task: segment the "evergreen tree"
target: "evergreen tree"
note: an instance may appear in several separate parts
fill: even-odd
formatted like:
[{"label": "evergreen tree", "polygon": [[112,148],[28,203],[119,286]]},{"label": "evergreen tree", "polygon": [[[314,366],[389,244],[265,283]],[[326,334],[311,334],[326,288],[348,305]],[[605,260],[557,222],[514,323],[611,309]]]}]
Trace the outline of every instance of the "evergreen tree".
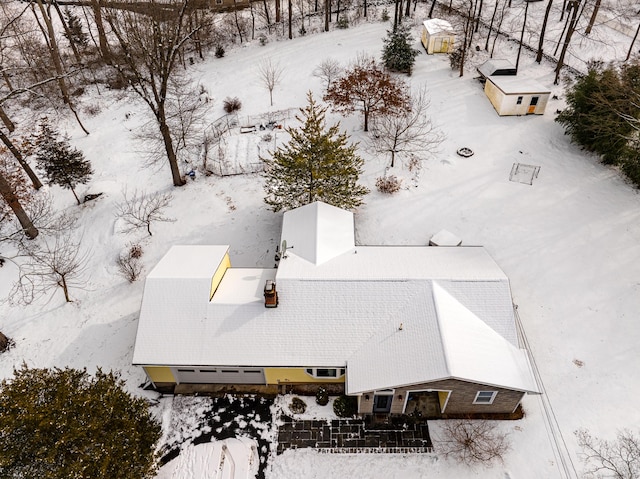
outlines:
[{"label": "evergreen tree", "polygon": [[69,10],[65,9],[63,14],[66,21],[69,32],[64,31],[64,36],[69,42],[86,49],[88,43],[88,35],[84,30],[81,21],[79,17]]},{"label": "evergreen tree", "polygon": [[411,38],[409,28],[404,24],[399,24],[395,30],[387,31],[387,38],[384,39],[384,44],[382,57],[383,63],[387,69],[394,71],[406,73],[411,75],[416,56],[419,54],[419,51],[411,47]]},{"label": "evergreen tree", "polygon": [[24,364],[20,370],[14,370],[14,377],[0,382],[0,477],[53,479],[86,478],[98,479],[129,478],[143,479],[155,477],[156,469],[155,446],[160,437],[161,427],[151,415],[144,399],[134,397],[124,389],[124,383],[115,372],[105,373],[99,370],[93,378],[84,370],[66,369],[30,369]]},{"label": "evergreen tree", "polygon": [[56,184],[66,189],[70,189],[79,204],[81,203],[75,191],[75,187],[79,184],[84,184],[89,181],[93,173],[89,161],[85,159],[81,151],[71,147],[67,139],[59,140],[57,132],[51,128],[46,120],[40,124],[40,131],[36,140],[36,160],[38,165],[44,172],[49,184]]},{"label": "evergreen tree", "polygon": [[340,208],[351,209],[362,204],[362,196],[368,193],[368,189],[357,183],[364,162],[356,153],[357,144],[348,144],[348,134],[339,131],[339,123],[332,126],[327,129],[325,125],[325,115],[327,108],[318,106],[310,91],[307,95],[309,104],[306,108],[300,109],[301,115],[295,118],[304,124],[298,129],[288,128],[291,139],[287,145],[275,151],[271,160],[267,162],[265,190],[267,194],[265,201],[275,211],[294,208],[317,201],[322,201]]},{"label": "evergreen tree", "polygon": [[604,163],[609,164],[616,164],[623,153],[627,142],[625,138],[631,129],[613,106],[619,103],[620,98],[624,94],[616,71],[612,69],[603,69],[598,63],[590,66],[587,74],[582,77],[566,92],[567,108],[560,113],[556,120],[565,127],[566,131],[576,143],[588,150],[601,155]]}]

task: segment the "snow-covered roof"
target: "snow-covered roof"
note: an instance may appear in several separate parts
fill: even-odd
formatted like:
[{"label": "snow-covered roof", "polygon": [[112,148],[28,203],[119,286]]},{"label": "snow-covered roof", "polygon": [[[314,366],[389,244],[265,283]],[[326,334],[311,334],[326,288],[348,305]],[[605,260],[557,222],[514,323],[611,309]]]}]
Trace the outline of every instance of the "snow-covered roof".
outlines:
[{"label": "snow-covered roof", "polygon": [[430,19],[423,22],[424,27],[430,35],[431,35],[443,32],[446,33],[453,33],[454,31],[451,25],[447,20],[441,19]]},{"label": "snow-covered roof", "polygon": [[[525,391],[535,391],[524,352],[518,349],[508,278],[482,247],[445,248],[422,246],[353,246],[352,216],[338,214],[328,205],[318,204],[285,213],[283,232],[291,235],[292,245],[276,269],[228,268],[211,301],[208,296],[212,277],[228,247],[173,247],[152,272],[146,281],[133,359],[133,364],[182,366],[347,367],[347,389],[351,393],[454,377]],[[279,299],[278,308],[264,308],[263,290],[266,280],[275,280]],[[346,233],[347,219],[351,221],[349,242]],[[321,244],[335,239],[339,247]],[[296,214],[301,210],[310,216],[306,220]],[[172,278],[172,267],[178,271]],[[461,347],[455,343],[459,335]]]},{"label": "snow-covered roof", "polygon": [[486,79],[492,82],[497,87],[506,94],[531,94],[535,93],[546,94],[550,94],[550,89],[534,80],[515,76],[490,76]]},{"label": "snow-covered roof", "polygon": [[483,77],[487,77],[493,75],[498,71],[509,72],[509,75],[516,75],[516,70],[514,65],[510,61],[503,59],[490,59],[485,62],[476,68]]},{"label": "snow-covered roof", "polygon": [[323,202],[316,202],[288,211],[284,214],[281,237],[281,242],[286,241],[288,252],[293,252],[298,256],[316,265],[321,264],[354,248],[355,244],[354,235],[354,220],[351,212],[332,206]]}]

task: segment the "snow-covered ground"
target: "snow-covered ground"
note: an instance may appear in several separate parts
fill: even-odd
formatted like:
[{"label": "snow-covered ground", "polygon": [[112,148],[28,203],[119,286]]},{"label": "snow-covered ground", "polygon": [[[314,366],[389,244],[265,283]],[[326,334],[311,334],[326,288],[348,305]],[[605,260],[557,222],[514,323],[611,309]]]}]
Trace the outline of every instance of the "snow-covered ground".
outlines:
[{"label": "snow-covered ground", "polygon": [[[635,322],[640,306],[640,196],[619,174],[573,146],[553,117],[562,106],[563,87],[553,85],[552,64],[537,65],[524,50],[519,74],[547,85],[561,100],[551,100],[544,116],[498,117],[470,68],[462,79],[450,69],[447,57],[419,55],[410,80],[412,87],[427,86],[431,99],[430,113],[446,137],[439,154],[424,161],[417,182],[399,165],[390,172],[405,178],[405,188],[391,197],[375,191],[375,179],[383,174],[389,159],[370,154],[359,114],[345,119],[330,114],[360,145],[360,154],[367,160],[362,180],[372,191],[355,215],[358,244],[426,244],[431,236],[444,228],[461,238],[464,245],[484,245],[511,280],[513,295],[553,410],[545,409],[539,396],[524,399],[525,419],[500,425],[510,434],[511,450],[502,464],[489,469],[469,469],[433,455],[323,455],[310,451],[290,451],[272,459],[266,475],[270,478],[425,478],[429,477],[564,478],[546,418],[554,414],[576,470],[582,469],[573,430],[584,428],[601,437],[612,438],[620,428],[639,429],[640,417],[637,404],[640,330]],[[34,367],[65,366],[121,370],[131,391],[156,397],[137,388],[146,379],[141,369],[130,365],[143,282],[130,284],[116,274],[115,258],[131,241],[143,245],[143,261],[148,272],[172,244],[229,244],[234,266],[271,266],[282,215],[270,212],[263,202],[262,178],[257,174],[219,178],[199,175],[182,188],[172,188],[168,168],[145,169],[132,135],[144,121],[146,109],[134,96],[109,91],[82,98],[83,106],[98,105],[101,112],[83,121],[92,134],[85,136],[72,121],[59,121],[95,168],[94,178],[79,194],[104,192],[99,199],[78,207],[70,192],[50,187],[56,207],[79,217],[83,248],[90,253],[86,286],[70,291],[74,302],[66,305],[61,294],[28,306],[0,305],[1,331],[15,340],[17,346],[0,357],[0,378],[9,377],[22,362]],[[257,40],[229,50],[223,59],[210,58],[190,70],[194,80],[204,84],[215,102],[212,120],[222,115],[222,99],[237,95],[244,104],[239,118],[304,106],[307,90],[322,98],[322,83],[310,73],[327,56],[346,64],[362,51],[379,57],[388,24],[366,23],[356,27],[261,45]],[[153,225],[154,236],[118,234],[114,212],[125,187],[174,193],[168,213],[176,221]],[[204,469],[219,467],[222,444],[186,446],[182,456],[163,467],[159,477],[204,477]],[[274,91],[274,107],[258,78],[258,64],[265,57],[285,66],[283,81]],[[541,167],[532,185],[508,181],[512,165],[517,162]],[[0,271],[0,296],[7,296],[17,271],[9,262]],[[515,59],[515,45],[499,43],[497,57]],[[161,402],[158,410],[165,423],[165,439],[176,432],[169,431],[171,414]],[[474,149],[474,156],[462,159],[455,151],[462,146]],[[435,440],[440,426],[431,422]]]}]

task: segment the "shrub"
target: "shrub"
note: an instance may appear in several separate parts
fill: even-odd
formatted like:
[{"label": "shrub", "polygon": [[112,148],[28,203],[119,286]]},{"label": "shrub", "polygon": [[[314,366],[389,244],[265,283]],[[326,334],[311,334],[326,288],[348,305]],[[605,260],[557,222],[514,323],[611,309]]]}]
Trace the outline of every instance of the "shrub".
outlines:
[{"label": "shrub", "polygon": [[224,48],[220,45],[218,45],[215,49],[215,56],[216,58],[220,58],[224,57],[225,53],[225,52]]},{"label": "shrub", "polygon": [[316,395],[316,403],[322,406],[327,405],[329,401],[329,396],[327,391],[324,387],[320,387],[317,392]]},{"label": "shrub", "polygon": [[456,70],[459,69],[462,61],[463,55],[463,51],[461,47],[458,47],[449,53],[449,59],[452,70]]},{"label": "shrub", "polygon": [[401,184],[401,180],[394,175],[389,176],[379,177],[376,180],[376,187],[380,192],[388,194],[392,194],[400,190]]},{"label": "shrub", "polygon": [[0,332],[0,353],[10,350],[11,348],[15,346],[15,342],[10,338],[6,337],[3,333]]},{"label": "shrub", "polygon": [[499,431],[497,423],[492,421],[464,419],[465,420],[448,420],[442,422],[442,438],[438,448],[446,457],[450,456],[462,463],[469,465],[476,464],[483,464],[488,465],[495,460],[502,462],[504,454],[509,450],[509,444],[507,440],[507,434]]},{"label": "shrub", "polygon": [[301,36],[305,36],[307,32],[303,24],[298,31],[298,32]]},{"label": "shrub", "polygon": [[131,283],[135,282],[140,277],[143,267],[139,260],[143,253],[142,247],[138,244],[132,244],[129,249],[129,250],[122,253],[117,257],[116,262],[119,274]]},{"label": "shrub", "polygon": [[348,396],[342,395],[334,400],[333,407],[334,413],[339,417],[353,417],[357,412],[357,398]]},{"label": "shrub", "polygon": [[390,20],[389,14],[387,8],[384,8],[381,15],[381,20],[384,22],[386,22]]},{"label": "shrub", "polygon": [[223,102],[223,107],[225,112],[229,114],[233,112],[238,111],[241,109],[242,105],[241,101],[236,97],[230,98],[232,97],[227,97]]},{"label": "shrub", "polygon": [[336,27],[339,29],[345,29],[349,28],[349,21],[347,17],[345,16],[341,16],[343,17],[340,17],[336,24]]},{"label": "shrub", "polygon": [[294,414],[303,414],[306,410],[306,404],[303,400],[298,397],[293,397],[291,402],[289,406],[290,411]]},{"label": "shrub", "polygon": [[265,46],[268,42],[268,38],[263,34],[259,36],[259,42],[261,46]]}]

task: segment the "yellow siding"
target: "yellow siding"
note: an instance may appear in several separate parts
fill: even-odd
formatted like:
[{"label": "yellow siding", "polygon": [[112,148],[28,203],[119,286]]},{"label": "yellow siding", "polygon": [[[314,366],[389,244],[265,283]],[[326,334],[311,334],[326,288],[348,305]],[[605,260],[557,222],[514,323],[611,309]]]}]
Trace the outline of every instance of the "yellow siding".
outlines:
[{"label": "yellow siding", "polygon": [[338,378],[316,378],[306,373],[305,368],[265,368],[266,384],[295,383],[345,383],[345,375]]},{"label": "yellow siding", "polygon": [[448,395],[451,394],[447,391],[438,391],[438,394],[441,412],[443,410],[447,401]]},{"label": "yellow siding", "polygon": [[145,366],[144,368],[150,380],[155,383],[175,383],[176,381],[172,373],[171,368],[167,367]]},{"label": "yellow siding", "polygon": [[211,300],[223,277],[227,269],[231,266],[230,259],[228,253],[226,253],[214,275],[213,276],[211,286],[210,297],[209,299]]}]

